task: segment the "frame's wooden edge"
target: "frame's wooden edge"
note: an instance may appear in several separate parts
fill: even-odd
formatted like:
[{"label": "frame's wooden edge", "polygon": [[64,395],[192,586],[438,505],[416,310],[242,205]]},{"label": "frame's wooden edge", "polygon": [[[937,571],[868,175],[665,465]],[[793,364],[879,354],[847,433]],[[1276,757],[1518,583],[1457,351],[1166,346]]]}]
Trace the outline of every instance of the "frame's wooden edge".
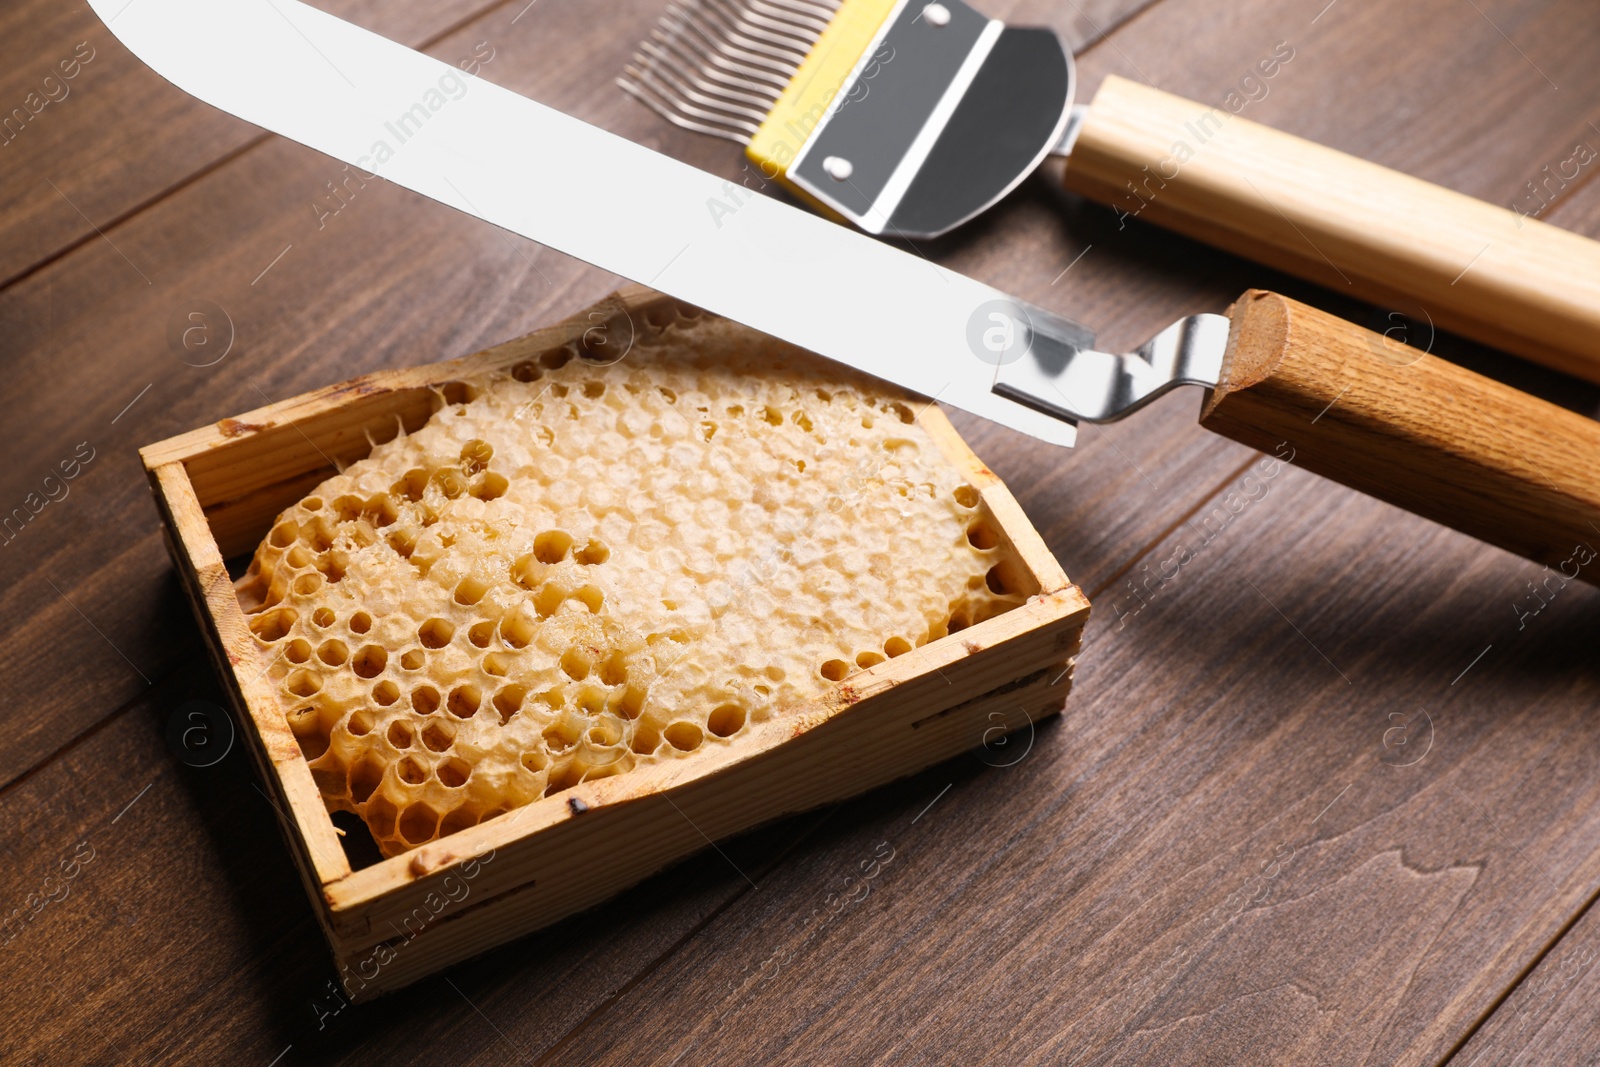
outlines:
[{"label": "frame's wooden edge", "polygon": [[139,455],[148,472],[172,462],[189,461],[245,437],[336,410],[352,397],[435,387],[459,378],[497,370],[535,354],[559,347],[582,336],[593,325],[588,316],[614,309],[630,314],[663,304],[690,307],[674,298],[637,285],[628,285],[560,322],[519,337],[450,360],[402,368],[382,369],[260,407],[140,448]]},{"label": "frame's wooden edge", "polygon": [[[990,693],[1013,678],[1019,657],[1057,662],[1076,656],[1090,604],[1079,589],[1072,587],[1039,595],[1005,613],[863,671],[840,683],[811,710],[768,720],[734,742],[688,759],[639,768],[627,775],[588,782],[363,869],[325,888],[335,927],[348,932],[368,920],[371,907],[399,908],[408,896],[422,897],[452,871],[479,856],[503,851],[544,831],[601,808],[613,808],[676,792],[719,777],[754,760],[765,759],[782,746],[855,710],[858,716],[876,713],[888,698],[916,700],[929,717]],[[1012,656],[988,655],[1005,647],[1014,651]],[[495,885],[494,892],[507,891],[515,882]],[[1029,653],[1024,646],[1044,645]]]},{"label": "frame's wooden edge", "polygon": [[[930,671],[935,675],[961,661],[1045,630],[1064,622],[1077,624],[1079,631],[1086,620],[1091,605],[1080,589],[1070,585],[1065,588],[1034,595],[1024,603],[983,622],[925,645],[905,655],[857,672],[838,684],[824,700],[829,718],[842,709],[885,694],[898,687],[927,678]],[[892,664],[903,664],[900,672],[883,670]],[[1067,653],[1064,646],[1060,650],[1065,655],[1076,655],[1076,650]]]},{"label": "frame's wooden edge", "polygon": [[929,401],[918,412],[917,421],[935,441],[946,456],[967,474],[972,484],[981,491],[991,485],[1000,483],[999,477],[989,470],[961,436],[937,402]]},{"label": "frame's wooden edge", "polygon": [[937,403],[929,402],[918,414],[918,421],[950,459],[967,474],[969,483],[976,488],[1007,541],[1034,577],[1043,593],[1068,588],[1071,583],[1064,571],[1000,477],[990,470],[973,451]]},{"label": "frame's wooden edge", "polygon": [[[482,876],[502,859],[485,855],[450,887],[462,906],[455,911],[439,911],[443,896],[401,915],[387,938],[360,945],[340,944],[334,955],[352,1001],[367,1001],[598,903],[683,857],[705,849],[705,841],[749,828],[734,808],[717,802],[716,794],[733,786],[731,781],[699,780],[674,793],[671,805],[642,798],[629,812],[600,810],[586,815],[592,824],[564,829],[560,839],[539,838],[535,846],[556,870],[572,866],[577,852],[589,851],[611,865],[603,879],[539,896],[537,882],[491,892]],[[729,774],[748,778],[764,796],[753,801],[763,814],[753,825],[843,799],[906,777],[991,739],[997,720],[1016,730],[1058,714],[1071,686],[1055,665],[1024,676],[1016,687],[1005,686],[908,725],[909,707],[889,722],[886,714],[838,723],[852,734],[851,743],[830,745],[823,750],[848,749],[858,762],[828,760],[820,775],[774,774],[767,768],[745,765],[729,768]],[[903,738],[909,743],[886,750],[885,739]]]},{"label": "frame's wooden edge", "polygon": [[[1016,671],[1015,657],[979,654],[1014,641],[1013,651],[1056,633],[1058,660],[1075,656],[1089,603],[1067,578],[1004,485],[972,452],[936,404],[927,403],[917,420],[978,492],[1000,536],[1014,548],[1040,593],[1008,612],[853,676],[811,710],[774,720],[717,753],[705,753],[689,767],[677,761],[641,769],[643,773],[592,782],[353,873],[306,762],[281,715],[275,694],[243,668],[261,658],[228,576],[188,464],[250,437],[269,433],[290,442],[321,415],[337,419],[359,400],[362,420],[383,414],[382,396],[472,381],[580,340],[600,316],[622,313],[640,317],[634,328],[667,326],[649,315],[651,308],[668,304],[691,318],[698,310],[645,287],[627,286],[559,323],[461,358],[423,366],[378,372],[302,395],[140,449],[178,548],[188,559],[197,606],[206,617],[220,665],[232,677],[243,720],[255,727],[252,750],[259,762],[272,764],[278,794],[290,807],[296,856],[322,908],[319,917],[334,944],[349,946],[352,921],[359,926],[373,905],[387,912],[485,852],[516,845],[573,817],[571,802],[613,808],[716,780],[751,760],[768,757],[785,742],[839,719],[841,712],[869,700],[876,705],[925,687],[923,706],[948,710],[980,698]],[[963,683],[953,692],[941,671],[977,657],[954,671]],[[321,425],[315,432],[336,435],[349,427]],[[493,891],[514,891],[514,880]]]},{"label": "frame's wooden edge", "polygon": [[350,874],[350,866],[309,769],[286,721],[280,715],[262,714],[259,709],[279,706],[274,692],[260,681],[265,672],[251,669],[261,661],[223,560],[210,534],[206,519],[181,462],[172,462],[150,469],[149,476],[160,507],[174,536],[171,542],[185,556],[189,570],[184,586],[210,621],[209,643],[220,665],[234,677],[234,691],[241,699],[240,722],[252,727],[249,747],[264,771],[269,764],[274,773],[264,776],[288,807],[288,818],[301,841],[294,852],[310,865],[306,872],[318,889]]},{"label": "frame's wooden edge", "polygon": [[1039,533],[1027,519],[1020,505],[1002,482],[998,481],[980,491],[984,502],[992,514],[1001,532],[1007,539],[1018,556],[1034,575],[1042,591],[1049,592],[1076,588]]}]

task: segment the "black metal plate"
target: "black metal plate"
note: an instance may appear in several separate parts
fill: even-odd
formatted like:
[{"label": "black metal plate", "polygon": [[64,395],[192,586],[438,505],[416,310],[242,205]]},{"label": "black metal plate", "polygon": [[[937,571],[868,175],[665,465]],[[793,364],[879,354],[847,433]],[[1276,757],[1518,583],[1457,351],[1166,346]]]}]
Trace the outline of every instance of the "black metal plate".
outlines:
[{"label": "black metal plate", "polygon": [[1006,27],[889,220],[887,235],[935,236],[973,217],[1007,193],[1032,169],[1054,143],[1071,97],[1070,60],[1056,34],[1044,29]]},{"label": "black metal plate", "polygon": [[[943,3],[952,16],[945,26],[935,26],[921,17],[925,3],[914,0],[902,9],[858,80],[847,85],[831,108],[827,120],[807,144],[800,162],[789,169],[789,178],[851,216],[863,216],[869,210],[953,79],[989,20],[956,0]],[[850,161],[853,171],[847,181],[836,181],[823,170],[823,161],[833,155]]]}]

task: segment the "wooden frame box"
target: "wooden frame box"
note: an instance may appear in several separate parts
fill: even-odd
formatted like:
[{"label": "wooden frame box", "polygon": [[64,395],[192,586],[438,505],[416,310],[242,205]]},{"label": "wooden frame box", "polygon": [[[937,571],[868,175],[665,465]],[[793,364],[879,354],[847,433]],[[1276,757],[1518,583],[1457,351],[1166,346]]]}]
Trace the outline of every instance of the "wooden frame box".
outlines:
[{"label": "wooden frame box", "polygon": [[420,427],[440,404],[470,395],[470,379],[580,344],[599,325],[657,332],[676,317],[701,314],[647,289],[628,288],[561,324],[453,362],[374,374],[250,412],[145,448],[141,454],[167,527],[169,547],[231,697],[246,745],[285,818],[285,831],[348,993],[357,1001],[370,998],[592,905],[714,841],[783,815],[851,796],[988,742],[1062,708],[1089,604],[1062,571],[1003,484],[972,455],[938,407],[929,404],[919,420],[978,490],[987,524],[1015,550],[1026,573],[1014,577],[1029,599],[1012,610],[852,675],[806,712],[761,723],[726,745],[572,788],[389,859],[353,870],[274,691],[259,670],[253,639],[224,560],[252,553],[277,514],[343,465],[367,454],[374,442]]}]

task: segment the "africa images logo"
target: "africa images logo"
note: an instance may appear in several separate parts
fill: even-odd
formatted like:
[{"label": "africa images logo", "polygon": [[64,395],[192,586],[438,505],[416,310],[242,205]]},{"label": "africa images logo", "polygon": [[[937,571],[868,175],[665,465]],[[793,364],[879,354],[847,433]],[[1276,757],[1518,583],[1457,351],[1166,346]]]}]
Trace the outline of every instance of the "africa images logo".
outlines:
[{"label": "africa images logo", "polygon": [[969,348],[978,358],[995,367],[1008,365],[1019,359],[1031,349],[1033,334],[1032,321],[1026,310],[1017,302],[1006,298],[995,298],[980,304],[969,317],[966,328],[966,337]]}]

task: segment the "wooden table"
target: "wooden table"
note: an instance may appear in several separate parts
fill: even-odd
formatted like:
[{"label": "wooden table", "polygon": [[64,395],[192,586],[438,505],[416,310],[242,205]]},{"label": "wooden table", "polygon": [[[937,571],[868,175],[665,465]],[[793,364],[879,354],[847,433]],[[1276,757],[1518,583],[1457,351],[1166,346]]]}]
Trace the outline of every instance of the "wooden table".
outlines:
[{"label": "wooden table", "polygon": [[[1600,887],[1600,594],[1575,584],[1530,600],[1540,568],[1287,467],[1261,480],[1253,453],[1197,429],[1192,390],[1056,452],[970,418],[960,423],[1097,605],[1069,708],[1003,757],[963,758],[835,808],[793,818],[688,861],[592,912],[368,1007],[345,1007],[267,802],[240,751],[204,769],[177,761],[165,733],[184,700],[219,698],[135,457],[136,446],[363,371],[459,355],[552,321],[609,292],[617,280],[225,117],[162,82],[119,47],[80,1],[18,0],[0,13],[0,109],[48,92],[58,98],[0,137],[0,331],[7,413],[0,510],[28,509],[0,538],[3,841],[0,1057],[5,1063],[1180,1063],[1592,1063],[1600,1053],[1600,919],[1586,913]],[[1281,41],[1295,51],[1249,117],[1588,234],[1600,234],[1600,162],[1553,181],[1581,146],[1600,147],[1600,10],[1587,0],[1244,0],[1226,5],[1195,0],[994,0],[993,15],[1057,27],[1077,47],[1085,97],[1111,71],[1217,102]],[[1364,322],[1373,310],[1073,200],[1045,171],[983,221],[921,250],[943,263],[1095,325],[1108,345],[1132,346],[1180,314],[1220,309],[1248,285],[1270,286]],[[570,112],[732,178],[741,164],[732,145],[670,129],[610,83],[659,10],[659,0],[339,1],[340,13]],[[1597,390],[1441,335],[1434,351],[1591,414]],[[205,307],[221,359],[180,358],[167,336]]]}]

